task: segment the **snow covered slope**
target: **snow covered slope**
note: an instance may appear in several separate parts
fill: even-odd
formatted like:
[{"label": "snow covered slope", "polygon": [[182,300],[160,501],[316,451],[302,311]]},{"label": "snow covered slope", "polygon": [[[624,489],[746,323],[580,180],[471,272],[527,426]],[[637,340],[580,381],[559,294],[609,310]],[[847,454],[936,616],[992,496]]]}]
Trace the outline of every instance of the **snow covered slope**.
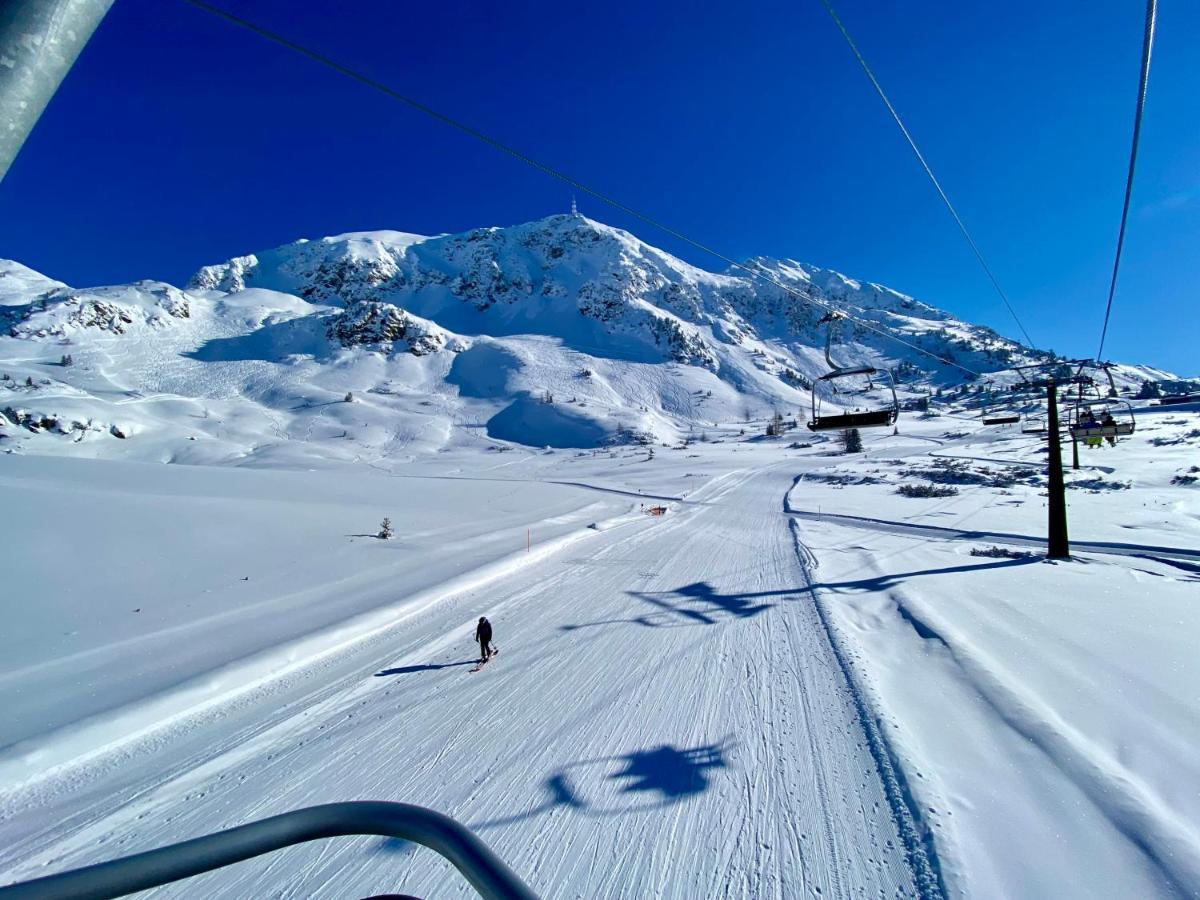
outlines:
[{"label": "snow covered slope", "polygon": [[[765,359],[759,368],[779,376],[789,364],[805,375],[821,371],[806,351],[821,340],[815,325],[823,311],[779,286],[843,307],[856,315],[914,335],[931,351],[994,368],[1020,355],[1015,344],[897,292],[789,260],[751,259],[747,265],[763,277],[751,277],[743,269],[717,275],[692,266],[621,231],[580,216],[561,215],[514,227],[480,229],[464,234],[425,239],[363,234],[288,245],[257,257],[245,257],[202,269],[192,280],[190,288],[234,290],[253,284],[291,291],[313,300],[341,302],[388,300],[463,334],[511,335],[531,332],[556,336],[577,349],[652,360],[671,359],[715,369],[737,368],[730,346],[765,354],[772,344],[779,359]],[[877,335],[851,333],[855,352],[898,362],[898,345],[876,346]],[[912,380],[939,376],[932,370]]]},{"label": "snow covered slope", "polygon": [[38,295],[63,287],[64,285],[12,260],[0,260],[0,306],[25,304]]},{"label": "snow covered slope", "polygon": [[[812,297],[905,336],[913,344],[982,371],[994,371],[1035,357],[1003,337],[894,291],[797,262],[756,259],[747,264],[762,276],[703,271],[614,228],[572,214],[514,226],[430,238],[394,231],[357,232],[295,243],[201,268],[185,289],[154,281],[88,289],[70,288],[12,262],[0,266],[0,405],[3,440],[28,452],[136,460],[271,466],[407,458],[490,440],[539,446],[591,448],[629,441],[673,442],[721,422],[744,421],[776,410],[804,417],[812,379],[825,371],[821,309],[802,298]],[[958,383],[964,373],[853,324],[842,333],[838,359],[890,368],[905,399]],[[1121,373],[1123,388],[1157,373],[1132,367]]]},{"label": "snow covered slope", "polygon": [[[1200,705],[1196,702],[1200,553],[1200,421],[1196,409],[1144,408],[1132,437],[1085,454],[1068,488],[1075,559],[1050,563],[1032,555],[1046,527],[1039,438],[948,412],[864,434],[866,453],[845,455],[823,438],[762,440],[762,424],[725,423],[688,447],[539,452],[467,443],[405,462],[398,454],[365,464],[321,462],[314,473],[15,456],[0,457],[0,488],[15,526],[5,544],[0,696],[10,728],[0,746],[0,884],[136,852],[309,804],[364,797],[424,803],[468,823],[544,897],[1184,897],[1200,891]],[[439,897],[470,897],[464,881],[428,852],[366,837],[293,849],[167,888],[160,896],[364,896],[392,889]],[[483,613],[494,621],[501,657],[470,675],[472,623]],[[940,497],[905,497],[898,488],[928,484],[957,491]],[[386,513],[398,527],[392,542],[366,535]]]}]

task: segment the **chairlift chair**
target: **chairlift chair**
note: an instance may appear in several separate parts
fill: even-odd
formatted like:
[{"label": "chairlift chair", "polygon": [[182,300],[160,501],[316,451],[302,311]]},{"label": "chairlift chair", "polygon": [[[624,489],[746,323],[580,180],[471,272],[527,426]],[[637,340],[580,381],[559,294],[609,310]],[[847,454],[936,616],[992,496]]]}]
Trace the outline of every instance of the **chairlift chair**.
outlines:
[{"label": "chairlift chair", "polygon": [[1099,420],[1085,421],[1080,420],[1070,425],[1069,431],[1073,439],[1089,442],[1103,438],[1114,438],[1128,436],[1134,433],[1136,424],[1132,421],[1119,421],[1114,418],[1114,424],[1105,424]]},{"label": "chairlift chair", "polygon": [[989,411],[989,406],[994,405],[995,392],[993,388],[993,382],[989,380],[985,386],[985,398],[983,402],[982,419],[982,424],[987,426],[1015,424],[1021,420],[1019,413],[1004,409],[996,411]]},{"label": "chairlift chair", "polygon": [[[1093,378],[1079,384],[1069,431],[1073,440],[1082,441],[1090,446],[1096,446],[1104,438],[1114,443],[1117,438],[1132,435],[1136,428],[1132,405],[1118,396],[1111,370],[1111,364],[1087,360],[1081,363],[1077,374],[1081,375],[1084,368],[1093,368],[1103,373],[1108,385],[1107,393],[1100,389],[1100,382]],[[1106,413],[1114,420],[1107,424],[1101,420]],[[1085,387],[1090,387],[1091,395],[1085,395]],[[1092,409],[1099,408],[1099,416]]]},{"label": "chairlift chair", "polygon": [[1164,406],[1195,403],[1200,403],[1200,393],[1184,393],[1186,394],[1169,395],[1161,397],[1157,400],[1160,406]]},{"label": "chairlift chair", "polygon": [[[837,323],[846,316],[841,313],[829,313],[819,321],[828,325],[825,349],[825,357],[831,371],[814,380],[812,391],[812,419],[807,424],[808,429],[815,432],[839,430],[854,428],[886,427],[894,425],[899,416],[899,403],[891,373],[871,366],[849,367],[839,365],[832,360],[831,353],[832,342]],[[891,406],[870,410],[821,415],[821,402],[818,386],[826,383],[835,394],[839,392],[835,382],[841,379],[866,377],[870,386],[874,377],[881,377],[890,391],[892,401]]]}]

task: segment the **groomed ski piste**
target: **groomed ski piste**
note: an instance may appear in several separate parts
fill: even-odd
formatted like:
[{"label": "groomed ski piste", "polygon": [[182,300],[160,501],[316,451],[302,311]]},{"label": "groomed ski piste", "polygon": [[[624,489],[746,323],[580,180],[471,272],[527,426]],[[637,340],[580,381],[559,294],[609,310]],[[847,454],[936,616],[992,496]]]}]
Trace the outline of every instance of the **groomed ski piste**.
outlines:
[{"label": "groomed ski piste", "polygon": [[[187,319],[121,333],[74,330],[0,339],[4,403],[83,428],[9,421],[0,450],[5,519],[0,644],[0,885],[162,846],[300,807],[345,800],[393,800],[428,806],[464,822],[543,897],[1184,897],[1200,895],[1200,657],[1200,511],[1198,409],[1136,403],[1137,433],[1114,446],[1081,451],[1081,469],[1067,472],[1073,559],[1045,562],[1045,441],[1016,427],[984,427],[972,403],[950,397],[901,416],[899,429],[864,430],[862,454],[803,430],[803,392],[755,366],[759,337],[711,350],[720,365],[615,353],[602,334],[525,334],[510,322],[485,341],[463,313],[454,326],[465,347],[417,355],[369,346],[326,357],[309,300],[271,288],[226,284],[191,295]],[[458,873],[434,853],[393,839],[343,838],[293,848],[157,890],[159,897],[362,897],[391,891],[438,898],[474,895]],[[474,675],[478,616],[490,618],[502,653]],[[776,336],[761,343],[802,373],[820,352]],[[167,303],[178,297],[147,284],[107,290],[110,302]],[[776,439],[763,435],[773,405],[802,423]],[[15,302],[49,288],[24,269]],[[207,331],[205,303],[242,323]],[[905,497],[902,485],[935,485],[944,497]],[[610,441],[618,423],[654,436]],[[396,535],[375,536],[385,514]]]}]

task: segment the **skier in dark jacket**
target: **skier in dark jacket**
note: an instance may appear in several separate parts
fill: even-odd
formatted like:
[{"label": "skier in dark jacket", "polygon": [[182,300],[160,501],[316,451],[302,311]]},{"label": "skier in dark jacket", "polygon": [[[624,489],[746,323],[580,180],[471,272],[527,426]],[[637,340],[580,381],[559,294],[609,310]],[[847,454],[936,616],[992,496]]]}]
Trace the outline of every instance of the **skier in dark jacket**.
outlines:
[{"label": "skier in dark jacket", "polygon": [[1117,423],[1115,419],[1109,411],[1105,410],[1101,418],[1100,423],[1106,429],[1110,428],[1113,429],[1111,433],[1106,433],[1104,436],[1110,446],[1116,446],[1116,429]]},{"label": "skier in dark jacket", "polygon": [[481,663],[487,661],[493,653],[493,648],[491,647],[492,633],[492,628],[491,624],[486,617],[480,617],[475,634],[475,639],[479,642],[481,650]]}]

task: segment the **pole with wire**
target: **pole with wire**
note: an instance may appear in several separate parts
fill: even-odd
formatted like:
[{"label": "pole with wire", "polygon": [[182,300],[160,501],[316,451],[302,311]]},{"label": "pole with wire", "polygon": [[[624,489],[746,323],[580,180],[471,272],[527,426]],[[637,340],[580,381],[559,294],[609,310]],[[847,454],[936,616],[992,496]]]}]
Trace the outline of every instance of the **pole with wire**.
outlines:
[{"label": "pole with wire", "polygon": [[1147,0],[1139,81],[1129,162],[1116,249],[1101,334],[1096,359],[1102,360],[1112,311],[1124,243],[1134,181],[1141,128],[1144,113],[1156,20],[1157,0]]},{"label": "pole with wire", "polygon": [[1047,559],[1069,559],[1070,555],[1065,488],[1058,407],[1057,384],[1052,378],[1046,381],[1048,412],[1048,436],[1049,446],[1048,469],[1048,500]]}]

